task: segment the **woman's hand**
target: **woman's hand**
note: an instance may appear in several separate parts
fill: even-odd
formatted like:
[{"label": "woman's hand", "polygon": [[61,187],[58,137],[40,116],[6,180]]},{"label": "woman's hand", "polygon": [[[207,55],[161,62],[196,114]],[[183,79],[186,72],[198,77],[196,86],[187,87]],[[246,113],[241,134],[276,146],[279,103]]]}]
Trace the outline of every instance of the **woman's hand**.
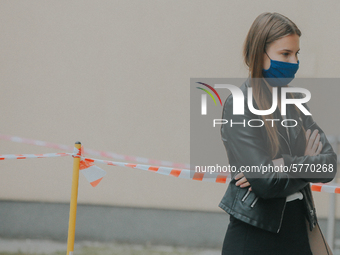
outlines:
[{"label": "woman's hand", "polygon": [[[237,180],[238,180],[235,184],[236,186],[240,185],[241,188],[245,187],[250,186],[250,184],[247,180],[243,173],[244,172],[241,172],[237,174],[234,179]],[[251,191],[251,187],[249,187],[250,192]]]},{"label": "woman's hand", "polygon": [[306,147],[304,155],[315,156],[319,154],[321,152],[322,148],[322,144],[320,141],[320,134],[318,134],[318,129],[315,129],[312,134],[310,129],[309,128],[306,132]]}]

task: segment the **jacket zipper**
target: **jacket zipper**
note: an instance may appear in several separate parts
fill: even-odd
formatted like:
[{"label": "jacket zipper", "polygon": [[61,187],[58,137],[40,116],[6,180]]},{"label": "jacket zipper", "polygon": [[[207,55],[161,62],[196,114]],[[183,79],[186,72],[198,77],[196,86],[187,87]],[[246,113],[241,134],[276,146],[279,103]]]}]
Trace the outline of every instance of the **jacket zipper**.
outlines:
[{"label": "jacket zipper", "polygon": [[242,199],[241,201],[244,202],[242,201],[246,201],[245,200],[249,194],[250,192],[249,188],[247,192],[245,195]]},{"label": "jacket zipper", "polygon": [[[283,215],[286,205],[287,202],[285,202],[283,210],[281,216],[279,228],[278,227],[277,233],[279,232],[280,228],[281,228]],[[291,150],[289,144],[285,138],[283,137],[285,136],[280,135],[282,134],[278,132],[278,133],[285,141],[288,146],[290,154],[292,157]],[[314,212],[313,207],[311,211],[310,209],[310,213],[312,216],[313,221],[314,221],[314,217],[313,216]],[[316,123],[314,122],[306,129],[308,129]]]},{"label": "jacket zipper", "polygon": [[[314,219],[314,212],[315,214],[314,208],[312,203],[311,208],[310,205],[311,204],[307,203],[309,208],[308,207],[311,217],[311,221],[312,221],[311,223],[313,227],[317,224],[315,223]],[[313,126],[316,122],[315,121],[310,125],[305,129],[307,130]],[[307,198],[306,199],[307,201]]]},{"label": "jacket zipper", "polygon": [[255,204],[259,198],[260,197],[256,197],[256,198],[251,205],[251,207],[254,207]]},{"label": "jacket zipper", "polygon": [[280,222],[279,229],[278,227],[277,234],[279,232],[280,228],[281,228],[283,215],[286,205],[287,202],[285,202],[284,207],[282,211]]},{"label": "jacket zipper", "polygon": [[[287,202],[285,201],[284,207],[282,211],[280,222],[279,229],[278,227],[277,233],[278,233],[281,227],[282,223],[283,216],[286,205]],[[285,138],[278,132],[278,133],[285,141],[289,149],[290,154],[292,157],[291,150],[289,144]]]}]

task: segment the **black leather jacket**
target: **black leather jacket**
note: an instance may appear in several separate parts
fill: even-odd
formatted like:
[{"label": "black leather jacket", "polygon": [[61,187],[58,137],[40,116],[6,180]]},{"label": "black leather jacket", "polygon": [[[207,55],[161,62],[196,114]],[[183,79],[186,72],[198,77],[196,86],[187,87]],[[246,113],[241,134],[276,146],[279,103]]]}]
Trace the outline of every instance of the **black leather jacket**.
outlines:
[{"label": "black leather jacket", "polygon": [[[294,110],[293,105],[287,105],[287,119],[295,119],[299,124],[294,127],[288,127],[289,133],[289,139],[284,126],[278,123],[279,142],[282,146],[275,158],[283,158],[285,167],[294,164],[333,164],[333,172],[323,173],[312,172],[313,178],[308,178],[300,173],[260,173],[243,172],[253,190],[249,191],[249,187],[244,187],[236,186],[234,176],[238,173],[232,173],[232,179],[228,186],[226,192],[219,205],[224,210],[238,219],[257,227],[273,232],[278,233],[280,229],[287,196],[299,191],[303,194],[303,200],[306,210],[306,215],[311,231],[317,223],[317,216],[310,186],[310,182],[329,182],[335,177],[337,170],[337,156],[321,128],[316,124],[311,115],[299,114]],[[267,137],[267,133],[264,126],[254,128],[247,125],[244,127],[240,125],[230,127],[230,123],[221,125],[221,137],[227,152],[230,166],[236,166],[238,170],[242,166],[256,166],[273,164],[266,147]],[[249,119],[260,119],[261,116],[255,115],[249,110],[247,102],[247,89],[249,86],[250,77],[239,87],[244,93],[244,115],[233,115],[233,96],[231,95],[227,98],[224,104],[222,118],[236,122],[243,122],[247,123]],[[313,130],[318,129],[323,147],[319,155],[315,156],[304,156],[305,146],[301,139],[303,135],[301,125],[303,125],[306,131],[309,129]],[[282,121],[282,117],[278,109],[274,113],[274,118]],[[298,97],[304,97],[299,93],[294,93]],[[304,167],[302,172],[311,170]],[[256,178],[259,174],[266,178]],[[259,125],[257,120],[256,122],[251,125]],[[305,103],[303,105],[309,110],[309,108]],[[255,99],[252,104],[256,107]]]}]

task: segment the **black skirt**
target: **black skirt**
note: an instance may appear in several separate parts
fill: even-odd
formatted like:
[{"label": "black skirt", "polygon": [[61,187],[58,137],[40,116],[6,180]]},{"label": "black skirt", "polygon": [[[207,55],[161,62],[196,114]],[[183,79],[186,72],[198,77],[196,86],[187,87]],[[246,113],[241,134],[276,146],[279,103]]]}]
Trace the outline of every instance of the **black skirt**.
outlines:
[{"label": "black skirt", "polygon": [[306,224],[304,204],[302,200],[297,199],[292,201],[287,202],[284,213],[281,227],[279,233],[275,233],[264,230],[239,220],[230,215],[230,220],[225,237],[222,250],[222,255],[302,255],[313,255],[310,248]]}]

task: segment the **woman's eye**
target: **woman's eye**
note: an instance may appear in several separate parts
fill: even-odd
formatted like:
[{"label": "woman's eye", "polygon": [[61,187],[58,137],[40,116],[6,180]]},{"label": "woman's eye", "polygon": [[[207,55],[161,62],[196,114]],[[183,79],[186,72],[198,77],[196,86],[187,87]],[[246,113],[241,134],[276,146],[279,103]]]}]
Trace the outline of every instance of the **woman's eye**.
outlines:
[{"label": "woman's eye", "polygon": [[281,53],[285,56],[288,56],[290,54],[288,53]]}]

